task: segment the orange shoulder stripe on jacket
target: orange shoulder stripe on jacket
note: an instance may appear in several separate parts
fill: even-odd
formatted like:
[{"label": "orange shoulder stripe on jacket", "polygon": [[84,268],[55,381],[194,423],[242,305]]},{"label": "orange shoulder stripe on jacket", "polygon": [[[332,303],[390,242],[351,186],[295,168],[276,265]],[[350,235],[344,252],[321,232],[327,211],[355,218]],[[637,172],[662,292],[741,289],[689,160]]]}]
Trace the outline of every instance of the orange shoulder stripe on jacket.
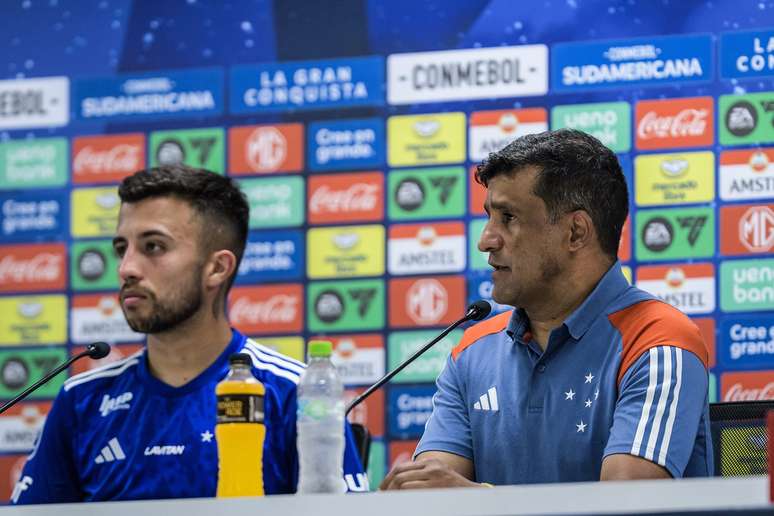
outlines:
[{"label": "orange shoulder stripe on jacket", "polygon": [[640,356],[651,348],[664,345],[677,347],[695,354],[707,368],[708,362],[708,351],[698,328],[687,316],[667,303],[657,300],[648,300],[630,306],[624,309],[609,315],[608,319],[619,331],[622,337],[622,354],[618,377],[619,385],[626,372]]},{"label": "orange shoulder stripe on jacket", "polygon": [[506,328],[513,312],[513,310],[504,312],[482,322],[476,324],[466,329],[459,343],[452,351],[452,357],[455,361],[459,354],[475,342],[484,336],[500,332]]}]

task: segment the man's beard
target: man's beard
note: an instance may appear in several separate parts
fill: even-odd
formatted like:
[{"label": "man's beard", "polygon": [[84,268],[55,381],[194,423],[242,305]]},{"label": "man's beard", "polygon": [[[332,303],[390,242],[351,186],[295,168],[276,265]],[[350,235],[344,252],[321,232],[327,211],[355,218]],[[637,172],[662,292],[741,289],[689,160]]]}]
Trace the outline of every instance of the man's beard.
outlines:
[{"label": "man's beard", "polygon": [[170,302],[160,302],[154,293],[144,290],[143,292],[150,304],[150,315],[141,318],[135,314],[130,316],[122,306],[125,318],[130,328],[136,332],[148,334],[161,333],[173,329],[193,316],[201,307],[203,300],[203,294],[201,286],[201,271],[197,271],[192,281],[183,284],[179,290],[171,295]]}]

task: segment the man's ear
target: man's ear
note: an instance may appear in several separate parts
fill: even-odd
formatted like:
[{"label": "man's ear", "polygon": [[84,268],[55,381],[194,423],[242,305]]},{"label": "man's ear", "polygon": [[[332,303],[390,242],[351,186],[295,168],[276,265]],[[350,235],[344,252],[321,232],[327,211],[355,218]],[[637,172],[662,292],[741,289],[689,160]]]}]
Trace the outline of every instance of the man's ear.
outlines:
[{"label": "man's ear", "polygon": [[216,289],[227,282],[235,270],[237,261],[233,251],[223,249],[213,252],[210,256],[208,263],[205,268],[203,279],[206,287]]},{"label": "man's ear", "polygon": [[590,245],[595,237],[595,229],[590,215],[584,210],[575,210],[567,215],[569,218],[569,251],[577,251]]}]

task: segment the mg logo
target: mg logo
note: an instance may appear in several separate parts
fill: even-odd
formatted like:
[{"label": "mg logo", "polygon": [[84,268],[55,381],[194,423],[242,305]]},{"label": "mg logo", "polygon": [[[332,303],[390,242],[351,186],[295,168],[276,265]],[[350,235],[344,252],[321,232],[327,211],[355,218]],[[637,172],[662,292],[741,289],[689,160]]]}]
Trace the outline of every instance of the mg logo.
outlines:
[{"label": "mg logo", "polygon": [[748,249],[753,252],[766,252],[774,248],[774,212],[767,206],[754,206],[747,210],[739,222],[739,237],[742,244]]},{"label": "mg logo", "polygon": [[445,314],[448,308],[448,293],[442,284],[434,279],[424,279],[416,282],[409,288],[406,298],[406,307],[408,315],[415,323],[425,325],[437,323]]},{"label": "mg logo", "polygon": [[260,127],[251,133],[246,144],[246,160],[252,169],[258,171],[265,171],[274,170],[280,167],[284,162],[287,156],[287,141],[283,134],[277,129],[273,127]]}]

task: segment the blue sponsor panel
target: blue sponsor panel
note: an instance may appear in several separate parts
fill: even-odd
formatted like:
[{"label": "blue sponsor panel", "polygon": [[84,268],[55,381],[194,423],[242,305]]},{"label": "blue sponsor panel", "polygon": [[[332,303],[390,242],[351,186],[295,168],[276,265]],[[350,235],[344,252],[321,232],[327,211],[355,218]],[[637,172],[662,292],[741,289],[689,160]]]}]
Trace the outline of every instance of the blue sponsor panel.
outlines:
[{"label": "blue sponsor panel", "polygon": [[19,241],[32,242],[55,238],[63,240],[68,233],[69,225],[68,221],[69,207],[68,203],[69,191],[41,191],[18,193],[11,192],[0,194],[0,241],[14,242]]},{"label": "blue sponsor panel", "polygon": [[230,72],[230,113],[245,114],[297,109],[301,110],[327,108],[328,109],[350,107],[379,106],[384,105],[384,59],[381,55],[352,58],[289,62],[267,63],[233,67]]},{"label": "blue sponsor panel", "polygon": [[376,168],[382,166],[385,162],[385,136],[384,121],[378,117],[369,119],[335,120],[315,122],[309,124],[307,141],[308,165],[311,170],[319,171]]},{"label": "blue sponsor panel", "polygon": [[257,231],[249,233],[244,255],[239,268],[236,281],[237,284],[252,284],[267,281],[296,279],[300,278],[304,270],[304,240],[301,230],[288,230],[284,231]]},{"label": "blue sponsor panel", "polygon": [[720,37],[720,76],[725,79],[754,78],[774,75],[774,29],[762,30],[722,33]]},{"label": "blue sponsor panel", "polygon": [[562,43],[552,46],[551,63],[551,87],[556,92],[563,92],[612,87],[641,86],[653,86],[668,83],[692,83],[710,81],[713,77],[713,53],[711,35],[696,35],[649,37],[600,41],[584,43]]},{"label": "blue sponsor panel", "polygon": [[136,74],[83,79],[75,82],[73,94],[73,108],[79,120],[144,120],[177,118],[191,116],[220,115],[224,109],[224,72],[220,69],[195,69],[182,71],[161,71]]},{"label": "blue sponsor panel", "polygon": [[469,272],[466,279],[467,283],[467,301],[468,305],[480,299],[488,301],[492,307],[492,314],[497,314],[512,309],[513,307],[495,302],[491,297],[492,293],[493,283],[491,279],[491,271]]},{"label": "blue sponsor panel", "polygon": [[432,412],[432,398],[436,391],[435,385],[405,386],[390,385],[388,394],[387,409],[388,429],[389,437],[393,439],[418,439],[424,431],[424,427]]},{"label": "blue sponsor panel", "polygon": [[721,324],[718,359],[721,366],[731,369],[769,369],[774,368],[774,315],[758,315],[754,316],[738,317],[724,319]]}]

